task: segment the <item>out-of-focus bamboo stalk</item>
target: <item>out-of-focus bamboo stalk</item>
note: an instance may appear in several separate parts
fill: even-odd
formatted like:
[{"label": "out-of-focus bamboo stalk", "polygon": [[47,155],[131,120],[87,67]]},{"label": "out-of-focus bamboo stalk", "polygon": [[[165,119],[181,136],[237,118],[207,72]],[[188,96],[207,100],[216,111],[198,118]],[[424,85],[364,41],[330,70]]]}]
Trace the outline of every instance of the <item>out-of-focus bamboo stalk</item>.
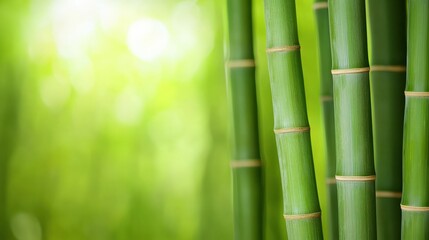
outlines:
[{"label": "out-of-focus bamboo stalk", "polygon": [[314,7],[316,17],[318,33],[319,47],[319,58],[321,85],[320,99],[321,101],[323,114],[325,135],[326,155],[327,168],[326,173],[326,180],[328,196],[328,217],[329,221],[328,226],[330,239],[338,239],[338,217],[337,194],[337,188],[335,178],[335,163],[336,159],[335,154],[335,136],[334,117],[333,94],[333,87],[331,71],[331,55],[329,31],[328,2],[325,0],[315,0]]},{"label": "out-of-focus bamboo stalk", "polygon": [[262,211],[263,207],[262,203],[263,195],[261,173],[261,165],[259,148],[255,75],[255,64],[253,51],[252,28],[252,2],[249,0],[228,0],[229,52],[229,59],[226,65],[229,73],[228,84],[228,93],[232,103],[233,133],[233,157],[231,163],[233,174],[234,238],[238,240],[262,239],[262,228],[263,224]]},{"label": "out-of-focus bamboo stalk", "polygon": [[406,38],[406,21],[405,0],[379,0],[377,1],[367,1],[369,21],[371,54],[370,58],[371,68],[370,76],[374,149],[375,164],[377,175],[376,187],[377,217],[377,239],[400,239],[401,233],[401,213],[400,206],[402,186],[402,135],[404,107],[403,91],[405,87]]}]

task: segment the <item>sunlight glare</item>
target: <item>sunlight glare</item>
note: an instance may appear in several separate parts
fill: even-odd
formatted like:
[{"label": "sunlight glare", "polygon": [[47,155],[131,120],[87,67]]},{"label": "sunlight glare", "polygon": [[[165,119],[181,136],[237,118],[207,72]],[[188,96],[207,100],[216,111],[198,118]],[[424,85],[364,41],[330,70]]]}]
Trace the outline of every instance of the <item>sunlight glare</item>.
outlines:
[{"label": "sunlight glare", "polygon": [[167,47],[169,40],[169,33],[165,25],[161,22],[157,20],[151,19],[141,19],[131,24],[128,30],[127,43],[130,50],[133,54],[142,60],[147,61],[151,61],[162,55],[165,51]]}]

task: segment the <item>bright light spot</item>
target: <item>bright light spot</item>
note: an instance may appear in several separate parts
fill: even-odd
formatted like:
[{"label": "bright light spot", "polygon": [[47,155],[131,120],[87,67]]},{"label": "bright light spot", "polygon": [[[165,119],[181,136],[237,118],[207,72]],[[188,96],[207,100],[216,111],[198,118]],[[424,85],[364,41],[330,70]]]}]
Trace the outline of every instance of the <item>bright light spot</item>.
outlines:
[{"label": "bright light spot", "polygon": [[74,89],[78,92],[83,94],[89,92],[92,88],[94,84],[94,78],[95,80],[94,72],[91,60],[87,57],[82,57],[77,61],[70,62],[69,67],[69,74],[70,82]]},{"label": "bright light spot", "polygon": [[95,1],[91,0],[57,0],[54,5],[52,11],[52,17],[53,31],[58,51],[61,56],[66,58],[77,57],[84,52],[86,47],[90,41],[95,35],[95,29],[96,25],[95,16],[97,12],[97,5]]},{"label": "bright light spot", "polygon": [[68,84],[62,79],[58,78],[51,78],[44,80],[40,89],[41,98],[45,105],[49,107],[50,108],[57,108],[63,106],[68,99],[68,98],[70,94],[70,88]]},{"label": "bright light spot", "polygon": [[175,36],[175,41],[177,38],[177,42],[181,47],[175,49],[178,51],[189,51],[195,48],[196,44],[198,44],[198,38],[197,33],[200,33],[202,18],[200,12],[200,8],[193,2],[189,1],[185,1],[178,4],[174,9],[173,13],[171,17],[172,24]]},{"label": "bright light spot", "polygon": [[40,223],[36,217],[28,213],[17,213],[12,217],[11,222],[11,229],[16,239],[21,240],[38,240],[42,239],[42,230],[40,224]]},{"label": "bright light spot", "polygon": [[119,17],[120,6],[106,3],[99,5],[99,17],[102,29],[105,31],[107,31],[114,27],[114,26],[120,22]]},{"label": "bright light spot", "polygon": [[132,53],[142,60],[147,61],[151,61],[162,55],[166,49],[168,45],[169,39],[169,34],[167,29],[165,25],[161,22],[156,20],[150,19],[142,19],[135,22],[129,27],[128,31],[127,42],[128,46]]},{"label": "bright light spot", "polygon": [[116,104],[116,118],[122,123],[129,125],[136,123],[140,118],[141,113],[142,109],[142,100],[138,93],[131,87],[127,87],[129,88],[124,89],[117,99]]}]

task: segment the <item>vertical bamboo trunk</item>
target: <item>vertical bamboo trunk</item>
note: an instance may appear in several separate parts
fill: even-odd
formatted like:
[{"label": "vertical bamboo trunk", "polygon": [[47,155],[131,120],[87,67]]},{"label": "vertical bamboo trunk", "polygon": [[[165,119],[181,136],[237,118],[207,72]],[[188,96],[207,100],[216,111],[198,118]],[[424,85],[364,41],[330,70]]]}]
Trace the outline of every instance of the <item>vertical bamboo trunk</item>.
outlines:
[{"label": "vertical bamboo trunk", "polygon": [[253,17],[254,47],[255,57],[258,63],[258,68],[256,72],[256,82],[258,109],[259,135],[262,162],[263,166],[262,170],[263,174],[264,204],[264,224],[263,231],[264,233],[263,240],[278,240],[287,239],[287,235],[284,223],[283,215],[278,213],[283,212],[283,205],[281,179],[278,157],[276,149],[275,137],[273,133],[273,112],[271,98],[270,84],[268,78],[268,72],[265,48],[266,44],[264,15],[263,6],[263,1],[253,1]]},{"label": "vertical bamboo trunk", "polygon": [[371,70],[370,74],[374,148],[375,165],[377,174],[376,188],[377,220],[377,238],[389,240],[400,239],[401,233],[401,212],[400,207],[402,184],[402,136],[404,105],[403,89],[405,88],[406,37],[406,23],[405,0],[384,0],[372,1],[367,1],[371,40]]},{"label": "vertical bamboo trunk", "polygon": [[267,53],[273,105],[275,135],[279,158],[283,189],[284,209],[288,239],[322,239],[322,231],[320,215],[320,210],[316,186],[308,121],[307,117],[305,96],[297,29],[295,6],[295,0],[265,0],[265,14],[267,37]]},{"label": "vertical bamboo trunk", "polygon": [[325,0],[317,0],[314,4],[318,32],[319,50],[320,73],[321,83],[320,101],[321,100],[323,114],[326,146],[326,159],[327,163],[326,178],[328,197],[328,215],[329,223],[328,227],[329,231],[329,239],[338,240],[338,217],[337,194],[337,188],[335,178],[335,163],[336,159],[335,154],[335,131],[334,122],[333,89],[331,70],[331,53],[329,31],[328,2]]},{"label": "vertical bamboo trunk", "polygon": [[402,210],[402,239],[406,240],[419,239],[429,239],[429,41],[429,0],[409,0],[408,11],[407,79],[405,95],[406,96],[404,124],[403,161],[403,193],[401,206]]},{"label": "vertical bamboo trunk", "polygon": [[233,158],[231,164],[233,175],[234,233],[235,239],[262,239],[262,194],[261,165],[259,148],[256,93],[255,80],[255,66],[253,50],[252,29],[252,9],[250,0],[228,0],[229,45],[230,43],[229,60],[227,64],[230,75],[228,85],[229,94],[232,102],[233,129]]},{"label": "vertical bamboo trunk", "polygon": [[376,239],[375,192],[375,174],[373,156],[370,97],[369,68],[367,52],[365,9],[365,0],[346,1],[342,0],[329,0],[329,14],[332,62],[335,130],[336,140],[336,174],[338,198],[339,239]]}]

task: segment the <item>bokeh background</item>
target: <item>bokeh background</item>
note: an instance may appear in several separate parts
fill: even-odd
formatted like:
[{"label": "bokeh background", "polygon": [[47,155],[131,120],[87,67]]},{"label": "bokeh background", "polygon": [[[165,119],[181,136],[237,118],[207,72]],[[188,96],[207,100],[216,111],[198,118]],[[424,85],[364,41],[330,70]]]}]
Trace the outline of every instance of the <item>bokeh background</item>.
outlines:
[{"label": "bokeh background", "polygon": [[[233,239],[231,174],[229,166],[230,148],[230,121],[225,78],[224,62],[227,58],[226,33],[226,0],[6,0],[2,0],[0,6],[0,239],[36,240],[47,239],[92,239]],[[324,157],[319,91],[318,56],[314,14],[311,0],[304,0],[296,2],[308,110],[319,195],[323,212],[325,208]],[[254,0],[255,53],[258,67],[257,72],[258,98],[262,157],[265,162],[277,163],[273,132],[271,102],[265,52],[265,32],[263,16],[263,0]],[[272,182],[267,181],[267,191],[273,199],[282,196],[277,187],[269,190]],[[279,173],[266,173],[267,179]],[[275,207],[267,204],[267,210]]]}]

